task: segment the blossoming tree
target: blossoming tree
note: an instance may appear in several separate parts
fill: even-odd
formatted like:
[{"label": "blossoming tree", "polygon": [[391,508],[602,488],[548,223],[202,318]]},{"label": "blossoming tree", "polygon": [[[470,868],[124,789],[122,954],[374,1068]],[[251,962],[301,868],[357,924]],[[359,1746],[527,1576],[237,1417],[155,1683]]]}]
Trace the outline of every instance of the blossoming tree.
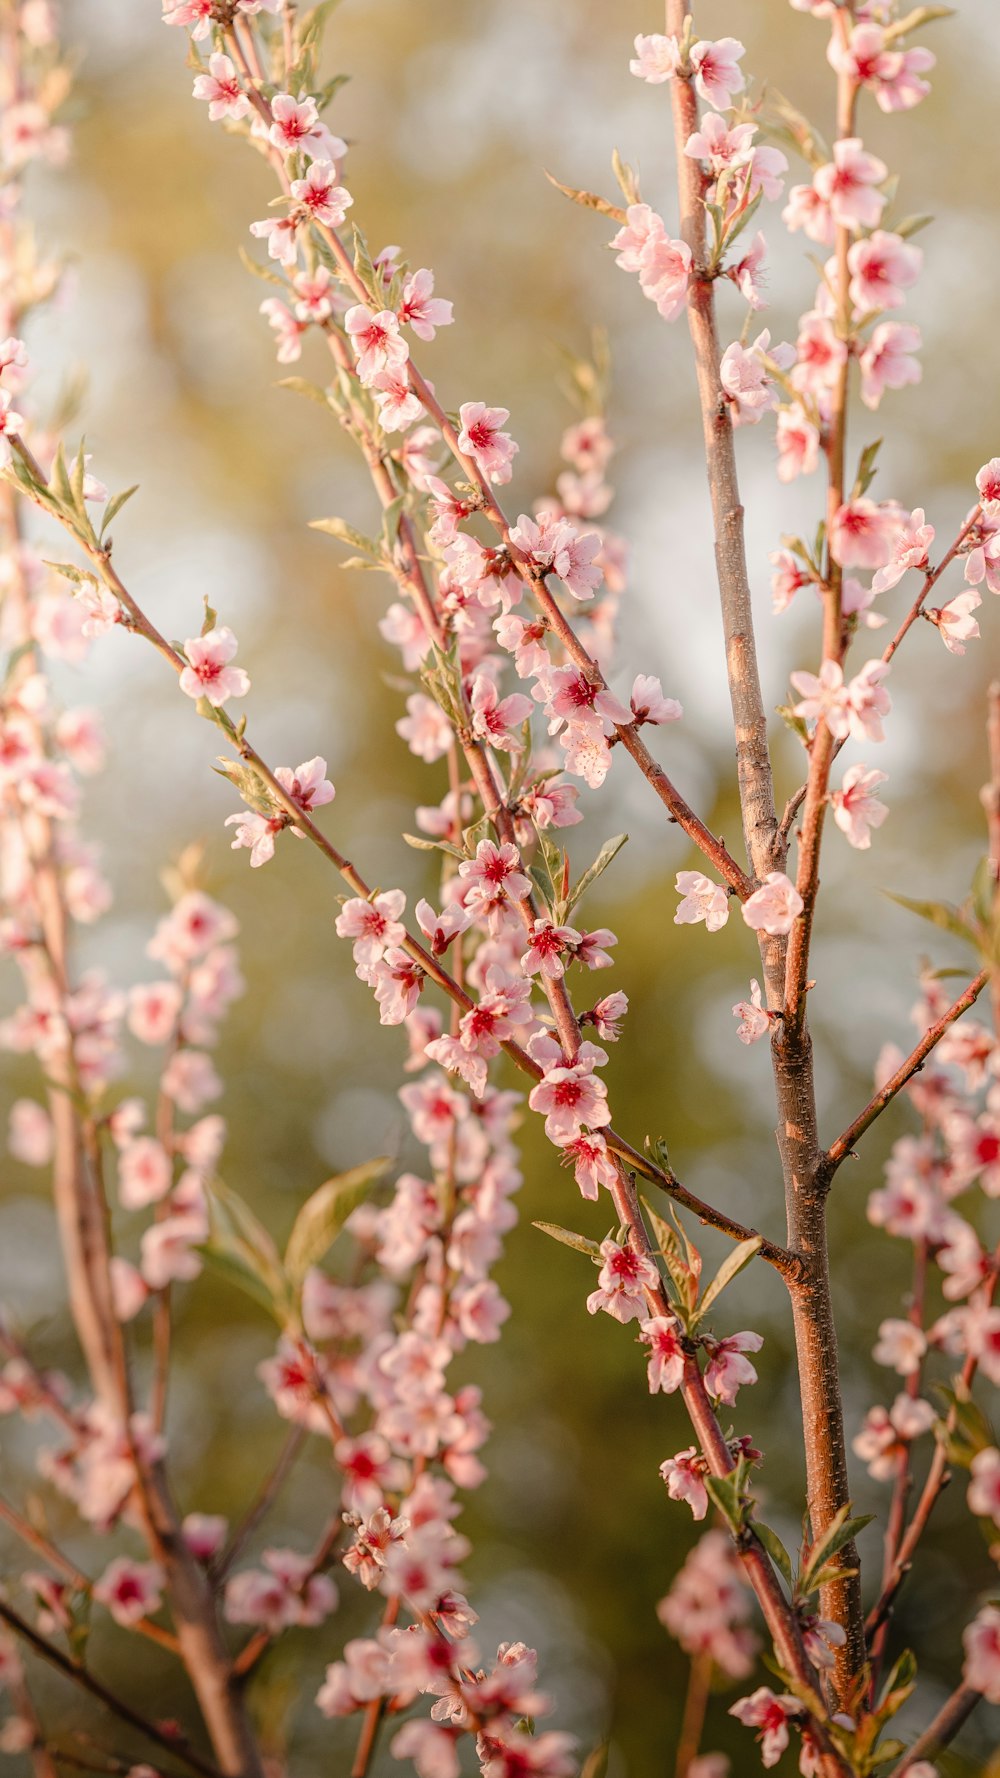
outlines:
[{"label": "blossoming tree", "polygon": [[[678,1778],[722,1778],[727,1758],[704,1749],[713,1678],[748,1686],[729,1712],[755,1734],[765,1768],[788,1757],[807,1778],[928,1777],[976,1707],[1000,1704],[1000,1606],[974,1596],[945,1702],[924,1705],[913,1658],[893,1642],[894,1610],[945,1482],[957,1470],[989,1539],[1000,1524],[1000,1463],[982,1387],[1000,1383],[999,1267],[977,1199],[1000,1196],[1000,687],[989,699],[985,857],[964,903],[908,903],[967,945],[975,960],[957,996],[930,970],[922,979],[915,1046],[872,1053],[873,1096],[835,1139],[820,1130],[809,1025],[811,946],[824,841],[866,850],[890,813],[877,760],[907,637],[925,619],[954,655],[979,637],[980,587],[1000,593],[1000,457],[969,471],[971,511],[945,516],[944,547],[926,511],[873,496],[877,451],[867,416],[920,375],[918,326],[900,319],[924,259],[887,165],[864,146],[866,108],[908,113],[927,96],[934,55],[912,39],[945,9],[898,10],[894,0],[802,0],[830,68],[831,133],[749,80],[737,39],[705,40],[679,0],[667,0],[663,31],[637,37],[629,69],[673,115],[677,179],[673,232],[616,153],[617,197],[561,188],[612,225],[615,260],[668,324],[688,319],[702,413],[744,839],[731,849],[688,803],[669,764],[682,687],[612,659],[624,549],[605,524],[611,443],[594,375],[579,377],[585,411],[565,435],[557,494],[508,504],[519,448],[506,406],[446,397],[433,346],[455,319],[430,270],[369,246],[357,215],[320,50],[331,7],[286,0],[163,0],[163,21],[189,37],[195,102],[270,170],[275,202],[250,228],[280,365],[296,364],[308,337],[327,355],[314,395],[359,449],[383,515],[377,537],[339,516],[315,522],[393,589],[379,628],[407,677],[396,730],[437,786],[405,840],[428,855],[427,898],[374,885],[340,848],[325,758],[272,765],[250,738],[266,675],[211,606],[198,633],[171,642],[139,601],[111,527],[124,505],[35,409],[32,319],[60,282],[29,226],[30,166],[65,160],[68,77],[52,0],[0,0],[0,468],[4,674],[0,696],[0,937],[14,996],[0,1039],[38,1064],[38,1095],[12,1107],[10,1153],[49,1173],[79,1360],[72,1377],[45,1371],[16,1327],[1,1323],[0,1413],[45,1425],[19,1498],[0,1494],[0,1518],[30,1563],[0,1593],[3,1751],[28,1757],[40,1778],[69,1770],[239,1778],[293,1771],[256,1712],[254,1680],[277,1640],[295,1625],[322,1639],[327,1679],[295,1707],[354,1723],[353,1778],[383,1755],[423,1777],[596,1778],[602,1755],[535,1721],[554,1709],[523,1642],[480,1647],[462,1573],[470,1543],[455,1526],[489,1434],[479,1387],[450,1379],[456,1355],[498,1340],[511,1310],[491,1274],[516,1215],[518,1120],[534,1114],[553,1150],[551,1235],[598,1269],[580,1306],[632,1329],[637,1389],[681,1396],[691,1442],[662,1461],[663,1511],[710,1521],[658,1610],[692,1663],[675,1763]],[[75,963],[74,928],[100,920],[110,896],[80,825],[80,779],[102,766],[101,726],[90,708],[60,708],[50,662],[145,643],[177,679],[177,714],[214,724],[235,797],[230,844],[259,869],[290,836],[310,841],[340,901],[331,916],[383,1025],[404,1026],[410,1043],[400,1097],[424,1162],[394,1178],[384,1158],[328,1180],[301,1204],[284,1248],[224,1179],[222,1085],[210,1052],[242,986],[233,915],[202,888],[193,851],[169,875],[173,901],[147,943],[152,978],[121,989]],[[690,841],[691,867],[676,874],[675,923],[746,927],[748,997],[736,1001],[734,1040],[769,1044],[787,1228],[758,1231],[686,1189],[663,1148],[617,1128],[603,1069],[627,1029],[627,995],[594,986],[619,938],[588,923],[587,896],[625,843],[622,835],[572,864],[562,841],[613,770],[642,777],[653,806]],[[177,1501],[166,1407],[178,1291],[243,1290],[277,1328],[258,1381],[290,1428],[281,1459],[238,1525]],[[910,1299],[881,1305],[875,1359],[897,1378],[894,1401],[849,1424],[842,1394],[825,1218],[840,1166],[900,1094],[920,1126],[897,1141],[868,1220],[913,1249]],[[774,424],[778,480],[815,477],[817,529],[772,553],[774,611],[815,598],[813,649],[774,725],[761,696],[737,467],[739,428]],[[749,1266],[761,1292],[787,1295],[794,1325],[805,1481],[801,1546],[786,1550],[759,1499],[752,1402],[762,1335],[732,1328],[726,1288]],[[181,1665],[191,1697],[183,1727],[104,1679],[87,1643],[95,1612]],[[325,1531],[313,1547],[245,1552],[305,1440],[328,1454]],[[766,215],[807,240],[809,301],[792,344],[756,328],[765,301]],[[850,1444],[887,1492],[881,1544],[851,1508]],[[93,1560],[83,1568],[52,1536],[37,1490],[70,1502]],[[160,1074],[153,1104],[127,1091],[132,1043],[154,1051]],[[777,792],[773,742],[789,730],[800,750],[800,780]],[[345,1590],[370,1596],[366,1635],[337,1635]],[[607,1211],[601,1242],[573,1230],[574,1190]],[[729,1238],[729,1255],[709,1280],[697,1244],[703,1227]],[[56,1669],[61,1706],[39,1703],[42,1667]]]}]

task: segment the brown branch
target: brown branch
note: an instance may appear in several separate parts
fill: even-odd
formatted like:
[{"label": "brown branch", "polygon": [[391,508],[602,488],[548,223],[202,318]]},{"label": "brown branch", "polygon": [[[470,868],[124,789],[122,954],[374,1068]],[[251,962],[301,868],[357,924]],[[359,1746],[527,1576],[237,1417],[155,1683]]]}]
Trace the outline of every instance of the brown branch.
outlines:
[{"label": "brown branch", "polygon": [[[993,681],[988,690],[987,734],[990,777],[982,791],[981,796],[987,819],[989,868],[994,887],[992,909],[995,932],[1000,930],[1000,681]],[[991,994],[995,1033],[1000,1039],[1000,967],[994,967]]]},{"label": "brown branch", "polygon": [[824,1176],[828,1181],[842,1162],[852,1151],[855,1143],[876,1120],[883,1111],[921,1068],[927,1057],[941,1040],[950,1026],[973,1005],[990,978],[990,970],[984,969],[973,980],[958,998],[937,1021],[927,1028],[916,1046],[838,1139],[827,1150],[823,1167]]},{"label": "brown branch", "polygon": [[166,1734],[101,1682],[87,1669],[72,1659],[44,1637],[4,1600],[0,1598],[0,1619],[41,1657],[152,1743],[168,1751],[203,1778],[224,1778],[219,1769],[192,1749],[184,1739]]},{"label": "brown branch", "polygon": [[306,1441],[307,1434],[303,1426],[293,1426],[271,1471],[265,1478],[256,1496],[218,1561],[212,1565],[212,1577],[217,1586],[225,1579],[250,1538],[274,1504]]}]

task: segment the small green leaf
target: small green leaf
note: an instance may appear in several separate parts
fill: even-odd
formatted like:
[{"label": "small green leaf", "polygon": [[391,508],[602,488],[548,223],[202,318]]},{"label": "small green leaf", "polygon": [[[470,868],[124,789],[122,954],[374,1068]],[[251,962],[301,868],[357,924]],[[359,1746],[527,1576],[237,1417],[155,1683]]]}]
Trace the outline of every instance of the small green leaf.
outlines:
[{"label": "small green leaf", "polygon": [[291,1293],[278,1251],[268,1231],[237,1193],[217,1179],[205,1186],[210,1236],[199,1249],[209,1265],[265,1308],[283,1328],[292,1315]]},{"label": "small green leaf", "polygon": [[[327,392],[307,379],[297,376],[292,376],[277,380],[276,386],[299,394],[328,409],[330,404]],[[316,528],[322,528],[321,524]]]},{"label": "small green leaf", "polygon": [[542,1221],[534,1221],[532,1225],[561,1243],[587,1255],[596,1261],[600,1256],[600,1244],[582,1235],[555,1224]]},{"label": "small green leaf", "polygon": [[944,5],[921,5],[885,28],[884,41],[888,44],[905,35],[922,28],[927,24],[955,16],[955,9]]},{"label": "small green leaf", "polygon": [[266,266],[257,262],[241,244],[238,248],[239,256],[244,269],[259,279],[267,282],[278,287],[283,293],[287,293],[287,286],[284,280]]},{"label": "small green leaf", "polygon": [[634,169],[622,159],[617,148],[613,148],[612,157],[612,168],[617,182],[629,206],[640,203],[640,193],[638,177]]},{"label": "small green leaf", "polygon": [[380,549],[378,543],[361,533],[340,517],[332,517],[311,521],[309,527],[330,535],[376,561],[380,560]]},{"label": "small green leaf", "polygon": [[592,865],[583,874],[575,886],[571,889],[567,903],[567,912],[571,911],[576,904],[606,870],[628,841],[629,835],[624,832],[606,842]]},{"label": "small green leaf", "polygon": [[790,1590],[793,1588],[793,1566],[788,1552],[780,1539],[772,1528],[763,1523],[755,1521],[752,1529],[785,1580]]},{"label": "small green leaf", "polygon": [[962,917],[959,909],[949,903],[914,899],[895,893],[883,891],[887,898],[937,927],[948,932],[969,944],[976,946],[976,936]]},{"label": "small green leaf", "polygon": [[105,508],[100,531],[100,538],[102,541],[112,522],[128,501],[138,490],[139,484],[135,484],[110,498]]},{"label": "small green leaf", "polygon": [[402,837],[407,844],[414,849],[424,851],[441,851],[459,860],[465,860],[465,853],[453,844],[445,840],[434,840],[407,833],[403,833]]},{"label": "small green leaf", "polygon": [[699,1318],[704,1316],[723,1291],[758,1252],[762,1244],[762,1237],[756,1236],[736,1245],[726,1257],[715,1276],[707,1286],[698,1306]]},{"label": "small green leaf", "polygon": [[383,1176],[390,1164],[388,1157],[380,1157],[324,1182],[306,1201],[298,1212],[287,1243],[284,1259],[284,1270],[295,1288],[299,1287],[310,1267],[319,1263],[338,1236],[351,1213],[365,1200],[373,1184]]},{"label": "small green leaf", "polygon": [[865,447],[860,456],[857,474],[852,494],[852,499],[858,499],[866,493],[875,476],[877,459],[883,440],[879,438]]},{"label": "small green leaf", "polygon": [[814,1542],[805,1554],[799,1585],[801,1596],[807,1597],[828,1580],[835,1578],[845,1572],[839,1567],[830,1570],[831,1560],[875,1518],[874,1513],[851,1517],[846,1505],[834,1516],[824,1534]]}]

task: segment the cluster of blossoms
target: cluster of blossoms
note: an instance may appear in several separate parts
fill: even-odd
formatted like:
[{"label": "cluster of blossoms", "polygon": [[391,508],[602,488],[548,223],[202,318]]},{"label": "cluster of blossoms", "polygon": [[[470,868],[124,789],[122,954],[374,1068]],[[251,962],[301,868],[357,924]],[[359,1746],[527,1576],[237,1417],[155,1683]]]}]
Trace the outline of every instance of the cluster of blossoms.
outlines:
[{"label": "cluster of blossoms", "polygon": [[[972,1409],[972,1386],[977,1377],[994,1388],[1000,1385],[1000,1308],[995,1302],[998,1273],[997,1256],[977,1231],[977,1200],[1000,1197],[1000,1051],[994,1031],[977,1019],[965,1018],[942,1037],[928,1066],[904,1090],[921,1123],[919,1135],[904,1134],[895,1142],[885,1167],[884,1183],[869,1195],[868,1218],[873,1225],[913,1246],[914,1287],[908,1316],[887,1318],[880,1323],[873,1358],[896,1376],[894,1400],[869,1408],[853,1447],[876,1481],[907,1488],[919,1442],[948,1440],[948,1463],[968,1468],[967,1507],[983,1522],[992,1557],[999,1555],[995,1532],[1000,1525],[1000,1459],[987,1418]],[[986,1605],[965,1632],[965,1679],[993,1702],[1000,1702],[1000,1643],[996,1608]],[[926,1029],[946,1008],[941,982],[928,975],[913,1013],[914,1023]],[[875,1085],[879,1088],[897,1069],[902,1053],[888,1044],[878,1058]],[[945,1461],[941,1445],[924,1484],[931,1501],[942,1485]],[[957,1439],[958,1403],[965,1403]],[[948,1382],[934,1383],[935,1366]]]}]

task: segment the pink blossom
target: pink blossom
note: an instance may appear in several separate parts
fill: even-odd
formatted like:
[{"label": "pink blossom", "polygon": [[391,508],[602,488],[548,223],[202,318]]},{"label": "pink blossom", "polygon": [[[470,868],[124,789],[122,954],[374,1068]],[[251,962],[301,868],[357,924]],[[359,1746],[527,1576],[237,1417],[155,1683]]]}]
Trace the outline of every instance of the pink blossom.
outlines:
[{"label": "pink blossom", "polygon": [[621,1025],[628,1010],[628,997],[623,991],[615,991],[598,1002],[588,1015],[584,1015],[580,1022],[590,1022],[603,1042],[617,1042],[621,1034]]},{"label": "pink blossom", "polygon": [[426,342],[433,341],[437,328],[451,324],[453,320],[453,306],[451,302],[434,296],[434,275],[429,269],[421,268],[408,276],[403,285],[401,300],[397,313],[400,323],[409,324],[419,339]]},{"label": "pink blossom", "polygon": [[182,1521],[181,1530],[186,1547],[199,1562],[208,1564],[221,1552],[226,1539],[229,1521],[222,1515],[194,1512],[186,1515]]},{"label": "pink blossom", "polygon": [[887,43],[883,30],[878,23],[860,22],[852,28],[846,43],[842,43],[837,33],[833,33],[827,54],[832,66],[839,72],[845,72],[872,91],[880,108],[887,113],[912,108],[930,92],[929,84],[920,77],[934,66],[935,58],[931,52],[919,47],[903,50]]},{"label": "pink blossom", "polygon": [[797,592],[802,586],[811,584],[812,578],[809,572],[803,568],[789,550],[783,549],[771,553],[769,558],[776,571],[771,580],[772,607],[776,615],[788,608]]},{"label": "pink blossom", "polygon": [[778,453],[777,478],[785,484],[801,475],[814,473],[818,463],[819,431],[799,403],[789,407],[782,407],[778,414],[776,437]]},{"label": "pink blossom", "polygon": [[602,1310],[624,1324],[634,1319],[641,1319],[647,1315],[646,1292],[657,1292],[660,1285],[659,1273],[654,1262],[628,1245],[621,1246],[610,1238],[602,1241],[600,1249],[603,1262],[598,1277],[598,1289],[589,1295],[587,1301],[588,1312],[592,1314]]},{"label": "pink blossom", "polygon": [[128,1629],[146,1617],[155,1614],[160,1608],[165,1577],[157,1563],[137,1563],[125,1557],[118,1557],[112,1562],[93,1586],[93,1597],[107,1609],[115,1621]]},{"label": "pink blossom", "polygon": [[161,1078],[162,1092],[175,1101],[179,1109],[193,1116],[197,1115],[207,1103],[221,1095],[223,1089],[221,1081],[210,1058],[205,1052],[193,1049],[184,1049],[175,1054],[170,1060]]},{"label": "pink blossom", "polygon": [[542,513],[537,522],[522,514],[510,533],[512,542],[528,556],[533,564],[558,577],[572,596],[582,601],[589,600],[602,578],[601,568],[594,563],[602,548],[602,538],[595,532],[580,533],[569,521]]},{"label": "pink blossom", "polygon": [[964,1683],[979,1692],[992,1704],[1000,1703],[1000,1609],[989,1604],[982,1609],[963,1634],[965,1653],[963,1675]]},{"label": "pink blossom", "polygon": [[674,924],[689,924],[704,921],[709,932],[718,931],[727,923],[729,915],[729,899],[727,891],[720,885],[713,882],[702,873],[693,871],[682,871],[677,874],[674,887],[682,897],[674,916]]},{"label": "pink blossom", "polygon": [[161,1045],[167,1042],[175,1030],[183,999],[182,989],[176,981],[169,981],[135,986],[129,992],[128,1025],[133,1034],[142,1042],[152,1045]]},{"label": "pink blossom", "polygon": [[760,984],[756,979],[751,979],[751,1001],[742,1001],[733,1006],[732,1013],[739,1021],[736,1034],[740,1041],[747,1045],[756,1042],[766,1035],[769,1030],[771,1022],[771,1014],[763,1007]]},{"label": "pink blossom", "polygon": [[690,57],[696,90],[707,103],[723,110],[729,105],[732,95],[743,90],[745,83],[745,76],[737,64],[745,53],[744,45],[731,36],[714,41],[698,40],[691,46]]},{"label": "pink blossom", "polygon": [[895,504],[880,504],[865,496],[860,496],[839,506],[831,524],[829,546],[834,560],[845,567],[881,568],[889,562],[901,525],[901,515]]},{"label": "pink blossom", "polygon": [[876,188],[888,178],[888,169],[880,159],[865,152],[860,139],[853,137],[840,139],[833,146],[833,161],[818,169],[814,177],[814,189],[828,208],[836,226],[854,230],[861,228],[876,229],[886,201],[886,196]]},{"label": "pink blossom", "polygon": [[540,974],[550,980],[561,980],[565,972],[564,958],[567,951],[574,952],[581,942],[581,933],[572,927],[555,925],[548,915],[535,918],[528,933],[528,948],[522,959],[522,967],[526,975]]},{"label": "pink blossom", "polygon": [[788,200],[782,214],[782,219],[789,231],[794,232],[801,228],[810,239],[824,246],[832,246],[835,237],[834,226],[829,203],[814,185],[794,185],[789,191]]},{"label": "pink blossom", "polygon": [[228,666],[238,649],[237,640],[229,627],[212,628],[199,637],[185,640],[184,654],[188,663],[181,672],[179,681],[182,691],[194,699],[205,697],[215,708],[223,705],[229,698],[245,696],[250,688],[250,680],[244,669]]},{"label": "pink blossom", "polygon": [[659,1315],[640,1321],[640,1338],[651,1348],[646,1368],[650,1393],[673,1393],[681,1386],[685,1359],[679,1324],[674,1317]]},{"label": "pink blossom", "polygon": [[630,707],[637,726],[647,723],[657,725],[681,719],[683,712],[682,706],[676,699],[664,697],[660,680],[653,675],[639,674],[634,681],[630,698]]},{"label": "pink blossom", "polygon": [[269,257],[289,269],[297,265],[297,234],[298,220],[294,212],[286,216],[266,218],[250,224],[250,232],[255,238],[267,240]]},{"label": "pink blossom", "polygon": [[886,388],[895,390],[921,381],[922,369],[914,354],[921,348],[921,334],[916,326],[885,321],[875,328],[860,357],[862,401],[872,410],[877,409]]},{"label": "pink blossom", "polygon": [[395,723],[396,732],[408,743],[411,751],[427,763],[433,763],[445,755],[454,739],[452,727],[444,713],[436,702],[422,693],[414,693],[407,697],[406,704],[408,715]]},{"label": "pink blossom", "polygon": [[251,108],[250,100],[242,88],[235,66],[229,57],[219,52],[209,56],[208,74],[200,74],[194,80],[193,97],[209,103],[209,120],[216,121],[226,118],[237,120],[250,114]]},{"label": "pink blossom", "polygon": [[1000,1450],[994,1447],[987,1447],[977,1452],[970,1463],[970,1481],[967,1496],[968,1509],[978,1516],[991,1518],[1000,1525]]},{"label": "pink blossom", "polygon": [[380,1023],[390,1026],[402,1024],[414,1011],[426,979],[423,969],[399,946],[388,947],[382,958],[366,971],[380,1009]]},{"label": "pink blossom", "polygon": [[772,936],[782,936],[789,933],[794,922],[803,910],[803,901],[794,885],[783,872],[771,872],[766,875],[761,885],[742,905],[742,917],[751,930],[762,931]]},{"label": "pink blossom", "polygon": [[790,378],[796,389],[816,395],[835,387],[839,381],[847,355],[846,343],[838,337],[831,316],[813,309],[801,315],[796,343],[796,360],[791,369]]},{"label": "pink blossom", "polygon": [[924,509],[915,509],[894,536],[890,561],[878,571],[872,582],[872,590],[876,595],[894,587],[908,570],[928,567],[929,549],[934,540],[935,531],[933,526],[925,523]]},{"label": "pink blossom", "polygon": [[881,681],[890,673],[890,665],[878,658],[867,662],[846,688],[850,733],[857,738],[864,737],[874,742],[880,742],[885,739],[881,720],[891,710],[891,701]]},{"label": "pink blossom", "polygon": [[890,1411],[879,1405],[868,1410],[861,1430],[852,1441],[854,1451],[867,1464],[871,1477],[881,1481],[891,1479],[896,1470],[898,1458],[903,1455],[911,1442],[928,1432],[934,1424],[936,1416],[931,1404],[919,1397],[901,1394],[896,1398]]},{"label": "pink blossom", "polygon": [[627,206],[625,224],[610,244],[617,255],[616,264],[627,272],[637,273],[644,295],[655,303],[661,316],[668,321],[676,319],[684,309],[693,265],[690,248],[683,241],[671,239],[667,234],[662,218],[645,203]]},{"label": "pink blossom", "polygon": [[468,904],[483,913],[501,909],[510,902],[518,903],[530,894],[530,881],[521,868],[521,859],[516,847],[508,842],[498,846],[493,841],[483,840],[478,843],[475,859],[463,862],[459,867],[459,875],[469,886]]},{"label": "pink blossom", "polygon": [[904,303],[904,292],[916,282],[923,264],[923,254],[919,248],[908,245],[900,236],[877,229],[871,235],[853,243],[848,252],[851,301],[859,312],[897,308]]},{"label": "pink blossom", "polygon": [[978,470],[976,477],[976,485],[982,504],[988,507],[1000,505],[1000,457],[993,457]]},{"label": "pink blossom", "polygon": [[610,1190],[616,1185],[618,1177],[617,1170],[603,1137],[598,1133],[593,1132],[579,1137],[563,1146],[562,1165],[573,1165],[575,1179],[583,1198],[592,1201],[598,1200],[601,1184]]},{"label": "pink blossom", "polygon": [[22,1098],[14,1101],[10,1108],[7,1143],[10,1154],[25,1165],[40,1167],[48,1165],[54,1151],[54,1132],[49,1114],[41,1105],[31,1100]]},{"label": "pink blossom", "polygon": [[405,431],[424,416],[425,410],[419,398],[412,390],[405,370],[401,368],[380,371],[373,380],[380,424],[385,432]]},{"label": "pink blossom", "polygon": [[803,1715],[802,1706],[795,1697],[789,1694],[776,1695],[769,1687],[762,1686],[748,1697],[740,1700],[728,1711],[746,1726],[757,1728],[760,1732],[757,1738],[761,1745],[761,1760],[764,1767],[769,1768],[777,1764],[789,1743],[789,1723]]},{"label": "pink blossom", "polygon": [[406,897],[402,890],[389,890],[377,894],[369,900],[353,898],[346,901],[335,922],[337,936],[354,939],[353,953],[355,961],[361,970],[369,970],[382,958],[389,947],[398,947],[405,941],[406,932],[400,917],[405,909]]},{"label": "pink blossom", "polygon": [[161,1144],[152,1137],[140,1137],[121,1151],[118,1163],[118,1197],[123,1207],[132,1210],[141,1209],[164,1198],[172,1185],[173,1169],[171,1159]]},{"label": "pink blossom", "polygon": [[720,1341],[706,1342],[709,1356],[704,1375],[706,1389],[713,1398],[728,1405],[734,1405],[738,1388],[757,1382],[757,1372],[743,1354],[749,1351],[757,1352],[763,1345],[762,1335],[749,1331],[728,1336]]},{"label": "pink blossom", "polygon": [[489,407],[480,402],[465,402],[459,408],[461,427],[457,442],[459,450],[470,455],[482,475],[495,485],[505,484],[511,480],[513,458],[519,447],[502,427],[509,418],[509,410],[502,407]]},{"label": "pink blossom", "polygon": [[873,1350],[873,1356],[876,1363],[890,1367],[900,1375],[906,1377],[917,1374],[927,1347],[926,1337],[922,1329],[912,1321],[895,1318],[887,1318],[880,1323],[878,1340]]},{"label": "pink blossom", "polygon": [[550,1067],[529,1095],[530,1108],[545,1116],[545,1134],[556,1146],[572,1142],[586,1129],[600,1128],[612,1121],[605,1083],[593,1074],[599,1058],[606,1060],[605,1053],[584,1042],[575,1064]]},{"label": "pink blossom", "polygon": [[478,674],[472,683],[470,700],[471,730],[476,738],[499,750],[511,753],[521,751],[524,745],[523,736],[517,732],[531,717],[533,709],[532,699],[522,694],[515,693],[501,699],[495,683],[484,674]]},{"label": "pink blossom", "polygon": [[634,76],[651,84],[660,84],[674,77],[680,64],[680,56],[676,37],[659,34],[639,35],[633,40],[636,54],[629,64],[630,71]]},{"label": "pink blossom", "polygon": [[361,304],[348,309],[344,317],[344,326],[356,355],[358,376],[363,385],[370,386],[381,372],[399,370],[408,360],[409,348],[399,332],[399,325],[395,312],[385,310],[374,313]]},{"label": "pink blossom", "polygon": [[971,613],[981,605],[980,595],[974,590],[970,589],[955,596],[947,605],[937,608],[925,608],[924,616],[937,628],[943,642],[950,652],[960,656],[965,654],[965,644],[980,637],[979,625]]},{"label": "pink blossom", "polygon": [[347,149],[319,120],[316,102],[311,96],[300,96],[298,100],[288,93],[277,93],[271,101],[272,122],[268,131],[269,141],[286,156],[301,150],[316,156],[328,155],[332,159],[338,158]]},{"label": "pink blossom", "polygon": [[423,1718],[412,1718],[397,1731],[390,1744],[390,1751],[397,1760],[411,1760],[419,1778],[459,1778],[460,1766],[457,1743],[461,1730],[439,1724]]},{"label": "pink blossom", "polygon": [[296,203],[304,208],[312,219],[331,228],[337,228],[344,222],[346,211],[354,203],[351,194],[338,183],[336,165],[329,159],[317,159],[312,161],[304,176],[291,183],[291,194]]},{"label": "pink blossom", "polygon": [[845,774],[840,789],[831,793],[830,800],[835,822],[847,837],[850,844],[857,849],[870,849],[871,829],[880,827],[888,815],[888,809],[874,793],[878,786],[888,780],[886,774],[859,763],[849,768]]},{"label": "pink blossom", "polygon": [[770,331],[764,330],[748,348],[735,340],[726,349],[719,364],[723,398],[730,404],[732,425],[756,424],[778,406],[778,398],[764,359],[769,355],[782,368],[788,368],[795,358],[790,348],[778,347],[770,352]]},{"label": "pink blossom", "polygon": [[685,1501],[690,1505],[694,1519],[699,1522],[704,1519],[708,1510],[709,1498],[704,1478],[707,1473],[707,1465],[695,1446],[692,1446],[661,1463],[659,1473],[666,1484],[669,1498],[679,1501]]}]

